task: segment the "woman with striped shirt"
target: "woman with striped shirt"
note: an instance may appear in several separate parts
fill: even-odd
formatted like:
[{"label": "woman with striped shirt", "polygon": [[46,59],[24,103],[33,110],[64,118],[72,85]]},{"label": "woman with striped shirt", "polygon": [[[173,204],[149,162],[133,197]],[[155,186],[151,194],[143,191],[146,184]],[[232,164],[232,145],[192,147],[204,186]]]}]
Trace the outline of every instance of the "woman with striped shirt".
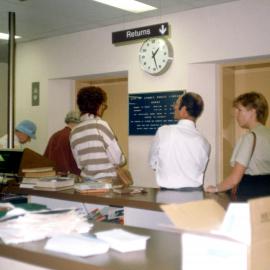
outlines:
[{"label": "woman with striped shirt", "polygon": [[121,166],[125,164],[125,158],[119,146],[116,138],[108,123],[102,119],[102,115],[107,108],[107,96],[105,91],[99,87],[89,86],[90,87],[85,87],[79,90],[77,97],[77,104],[81,113],[81,123],[76,126],[71,132],[70,141],[72,151],[77,164],[81,171],[81,175],[85,180],[111,179],[116,177],[116,166]]}]

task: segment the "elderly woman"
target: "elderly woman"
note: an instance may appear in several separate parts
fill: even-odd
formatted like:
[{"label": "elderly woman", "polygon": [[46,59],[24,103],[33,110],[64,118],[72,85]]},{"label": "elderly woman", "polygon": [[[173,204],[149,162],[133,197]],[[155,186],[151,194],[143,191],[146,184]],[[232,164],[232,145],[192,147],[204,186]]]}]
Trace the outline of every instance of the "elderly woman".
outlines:
[{"label": "elderly woman", "polygon": [[268,102],[262,94],[254,92],[250,92],[241,95],[235,99],[233,103],[236,113],[236,119],[240,127],[248,130],[247,133],[240,137],[234,149],[231,160],[232,170],[229,176],[222,182],[215,186],[208,186],[205,191],[213,193],[231,190],[233,195],[235,195],[238,201],[243,201],[257,197],[270,195],[270,129],[265,126],[265,123],[268,116]]}]

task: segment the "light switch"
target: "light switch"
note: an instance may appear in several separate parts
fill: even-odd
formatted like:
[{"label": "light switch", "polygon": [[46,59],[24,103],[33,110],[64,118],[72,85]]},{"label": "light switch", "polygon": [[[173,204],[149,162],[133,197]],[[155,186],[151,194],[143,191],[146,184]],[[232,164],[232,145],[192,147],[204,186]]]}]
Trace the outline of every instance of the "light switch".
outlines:
[{"label": "light switch", "polygon": [[38,82],[32,82],[32,106],[39,106],[40,98],[40,83]]}]

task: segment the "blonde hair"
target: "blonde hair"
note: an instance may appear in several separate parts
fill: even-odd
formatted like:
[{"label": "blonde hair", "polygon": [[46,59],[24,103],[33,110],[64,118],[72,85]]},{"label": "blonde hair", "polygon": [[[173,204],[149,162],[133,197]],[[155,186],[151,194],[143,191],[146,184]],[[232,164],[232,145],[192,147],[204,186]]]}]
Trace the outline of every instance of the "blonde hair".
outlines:
[{"label": "blonde hair", "polygon": [[243,106],[248,109],[255,109],[256,111],[256,113],[257,119],[260,123],[265,124],[268,116],[268,103],[266,99],[261,93],[253,92],[247,92],[249,93],[245,93],[235,98],[235,100],[233,102],[233,106],[235,107],[239,104]]}]

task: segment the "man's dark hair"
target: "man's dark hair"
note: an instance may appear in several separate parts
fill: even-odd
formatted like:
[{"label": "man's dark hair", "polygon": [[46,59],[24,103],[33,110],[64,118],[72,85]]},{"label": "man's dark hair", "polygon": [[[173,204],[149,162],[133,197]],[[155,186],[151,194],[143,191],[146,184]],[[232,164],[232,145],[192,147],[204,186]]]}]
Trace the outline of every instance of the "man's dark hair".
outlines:
[{"label": "man's dark hair", "polygon": [[84,87],[80,89],[77,95],[77,104],[82,115],[86,113],[90,114],[97,115],[97,112],[101,104],[107,101],[107,95],[105,91],[99,87],[94,86],[90,86],[88,87]]},{"label": "man's dark hair", "polygon": [[198,118],[201,114],[203,110],[204,106],[204,103],[201,96],[197,94],[192,92],[188,92],[182,96],[181,102],[179,107],[179,111],[183,106],[185,106],[188,113],[191,117]]}]

